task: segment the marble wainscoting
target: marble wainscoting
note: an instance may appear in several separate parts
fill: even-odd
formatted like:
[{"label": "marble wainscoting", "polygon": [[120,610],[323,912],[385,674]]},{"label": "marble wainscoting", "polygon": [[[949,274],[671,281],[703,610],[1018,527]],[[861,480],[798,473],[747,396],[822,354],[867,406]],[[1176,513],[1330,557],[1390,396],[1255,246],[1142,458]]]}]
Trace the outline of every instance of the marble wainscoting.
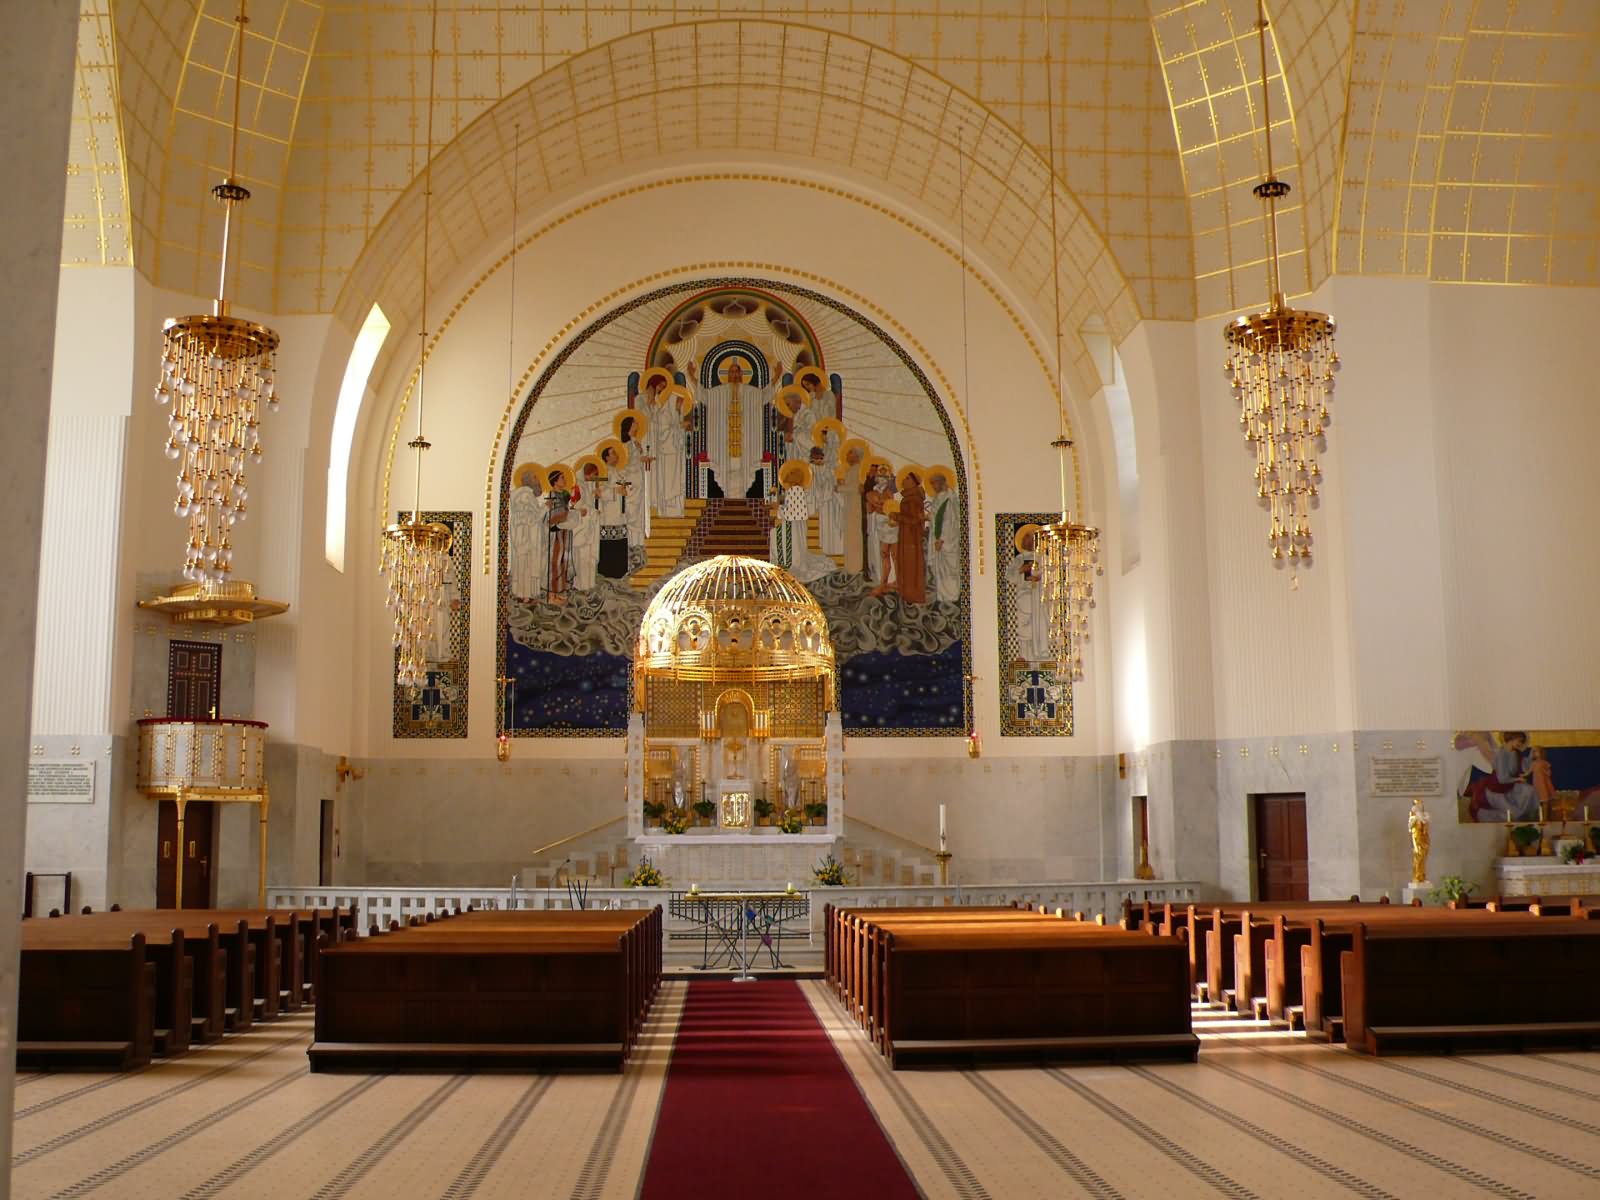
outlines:
[{"label": "marble wainscoting", "polygon": [[1158,876],[1213,880],[1224,897],[1248,898],[1255,881],[1252,798],[1265,793],[1304,793],[1306,801],[1311,896],[1319,897],[1359,895],[1371,901],[1387,894],[1398,903],[1410,875],[1410,843],[1406,819],[1411,799],[1373,794],[1372,767],[1374,758],[1440,759],[1442,788],[1423,799],[1432,817],[1429,874],[1434,882],[1454,873],[1478,884],[1480,893],[1494,891],[1494,862],[1504,840],[1503,827],[1459,824],[1454,794],[1461,765],[1452,749],[1453,733],[1441,730],[1358,730],[1239,739],[1161,743],[1126,755],[1126,777],[1115,779],[1114,819],[1118,874],[1130,873],[1134,863],[1133,797],[1149,797],[1152,864]]},{"label": "marble wainscoting", "polygon": [[[539,848],[616,820],[617,824],[572,843],[574,854],[627,844],[633,862],[638,852],[623,823],[626,774],[622,761],[550,758],[509,763],[388,759],[365,764],[367,777],[346,787],[344,856],[338,881],[371,886],[487,886],[509,881],[513,873],[554,866],[569,849],[538,854]],[[1113,800],[1111,760],[1102,758],[984,757],[973,761],[963,754],[920,758],[847,756],[844,805],[848,833],[852,819],[868,822],[894,839],[927,848],[937,847],[939,805],[946,805],[952,880],[1093,879],[1116,877],[1108,835]]]},{"label": "marble wainscoting", "polygon": [[[31,739],[29,762],[56,761],[93,764],[94,794],[92,803],[35,801],[28,804],[24,859],[26,871],[41,875],[72,872],[72,911],[89,905],[102,910],[120,885],[107,852],[121,821],[121,798],[130,768],[125,738],[105,736],[37,735]],[[62,880],[51,878],[36,882],[35,912],[41,915],[62,905]]]}]

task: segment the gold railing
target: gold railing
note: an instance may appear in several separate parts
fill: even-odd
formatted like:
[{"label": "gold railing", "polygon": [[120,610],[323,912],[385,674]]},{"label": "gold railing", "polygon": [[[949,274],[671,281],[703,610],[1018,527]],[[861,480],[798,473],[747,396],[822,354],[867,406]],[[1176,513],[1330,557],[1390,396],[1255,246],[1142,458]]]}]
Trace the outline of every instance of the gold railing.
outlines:
[{"label": "gold railing", "polygon": [[573,834],[538,848],[532,852],[528,857],[530,861],[536,859],[543,854],[599,832],[621,822],[625,821],[626,816],[617,816],[588,829]]},{"label": "gold railing", "polygon": [[899,833],[886,829],[851,813],[846,813],[845,818],[846,822],[853,822],[875,832],[894,838],[930,855],[936,855],[938,850]]}]

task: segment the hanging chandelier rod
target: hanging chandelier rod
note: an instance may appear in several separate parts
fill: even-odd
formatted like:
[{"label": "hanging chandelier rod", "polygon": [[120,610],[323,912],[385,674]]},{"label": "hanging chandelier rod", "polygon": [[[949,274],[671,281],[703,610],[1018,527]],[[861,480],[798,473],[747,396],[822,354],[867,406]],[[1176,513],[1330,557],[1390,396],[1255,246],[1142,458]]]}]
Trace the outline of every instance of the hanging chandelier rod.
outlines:
[{"label": "hanging chandelier rod", "polygon": [[1070,515],[1068,501],[1066,453],[1072,444],[1067,436],[1065,402],[1062,388],[1063,364],[1059,272],[1059,250],[1055,188],[1056,153],[1053,108],[1053,62],[1048,0],[1042,0],[1041,6],[1045,33],[1044,63],[1046,76],[1048,169],[1047,174],[1048,185],[1047,199],[1050,215],[1053,316],[1055,349],[1055,398],[1058,409],[1058,437],[1050,444],[1058,450],[1060,482],[1060,508],[1062,521],[1067,523]]},{"label": "hanging chandelier rod", "polygon": [[1281,287],[1276,224],[1276,200],[1288,193],[1288,187],[1276,178],[1273,166],[1271,113],[1266,51],[1266,35],[1269,28],[1265,11],[1265,0],[1258,0],[1258,43],[1261,71],[1266,174],[1262,182],[1253,189],[1256,195],[1267,202],[1268,281],[1271,307],[1280,308],[1284,305]]},{"label": "hanging chandelier rod", "polygon": [[234,205],[250,198],[250,192],[237,182],[237,160],[242,84],[242,65],[246,31],[249,21],[246,10],[247,0],[240,0],[239,11],[235,21],[237,28],[233,106],[230,139],[229,165],[223,181],[212,188],[212,194],[223,204],[224,220],[217,300],[214,306],[214,315],[227,316],[227,289],[231,235],[231,216]]},{"label": "hanging chandelier rod", "polygon": [[422,236],[422,255],[416,435],[409,445],[415,452],[415,497],[411,519],[412,524],[421,524],[421,482],[423,454],[430,446],[423,433],[423,421],[426,396],[425,377],[428,352],[427,306],[431,215],[431,171],[433,122],[435,102],[438,0],[432,0],[431,10],[428,93],[424,169],[424,216]]}]

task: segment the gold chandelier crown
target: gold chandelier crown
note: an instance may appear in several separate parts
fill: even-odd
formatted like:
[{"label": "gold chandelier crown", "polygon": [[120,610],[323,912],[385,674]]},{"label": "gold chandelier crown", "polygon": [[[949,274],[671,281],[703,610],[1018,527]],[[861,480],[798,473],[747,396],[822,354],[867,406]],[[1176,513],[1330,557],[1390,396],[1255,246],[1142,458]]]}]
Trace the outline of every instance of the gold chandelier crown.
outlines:
[{"label": "gold chandelier crown", "polygon": [[744,556],[720,555],[684,569],[666,583],[648,606],[640,626],[635,659],[639,680],[652,676],[689,680],[789,680],[834,677],[835,663],[826,617],[814,596],[785,570],[767,561]]}]

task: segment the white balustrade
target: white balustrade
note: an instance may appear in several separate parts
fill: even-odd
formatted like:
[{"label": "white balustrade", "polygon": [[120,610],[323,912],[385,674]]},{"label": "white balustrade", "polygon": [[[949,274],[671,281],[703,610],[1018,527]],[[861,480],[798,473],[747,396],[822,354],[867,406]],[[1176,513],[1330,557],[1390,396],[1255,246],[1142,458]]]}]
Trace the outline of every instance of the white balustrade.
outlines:
[{"label": "white balustrade", "polygon": [[[948,886],[871,886],[811,887],[813,934],[820,930],[823,907],[955,907],[1042,903],[1047,909],[1119,919],[1125,901],[1187,904],[1207,898],[1208,886],[1194,881],[1051,882]],[[404,925],[411,917],[469,908],[506,910],[513,905],[511,888],[462,888],[332,887],[267,889],[267,906],[276,908],[321,909],[356,907],[359,928],[364,934],[374,923],[387,930],[392,920]],[[589,909],[666,907],[675,888],[594,888],[587,890],[585,904]],[[565,886],[515,890],[515,908],[523,910],[565,910],[577,906]]]}]

